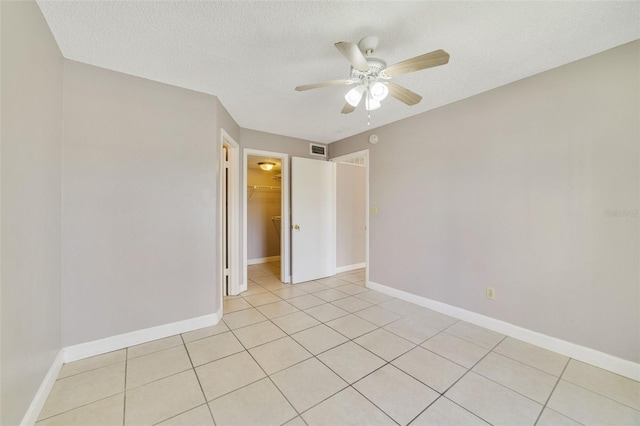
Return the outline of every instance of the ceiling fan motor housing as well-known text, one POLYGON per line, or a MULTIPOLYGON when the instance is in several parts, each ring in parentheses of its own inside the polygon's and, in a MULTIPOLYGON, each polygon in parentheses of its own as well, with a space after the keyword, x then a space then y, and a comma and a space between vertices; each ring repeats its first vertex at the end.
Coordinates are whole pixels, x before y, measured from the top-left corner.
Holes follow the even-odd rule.
POLYGON ((380 74, 387 66, 386 62, 379 58, 370 56, 366 58, 369 68, 367 72, 362 72, 352 67, 351 68, 351 78, 354 80, 374 80, 381 76, 380 74))

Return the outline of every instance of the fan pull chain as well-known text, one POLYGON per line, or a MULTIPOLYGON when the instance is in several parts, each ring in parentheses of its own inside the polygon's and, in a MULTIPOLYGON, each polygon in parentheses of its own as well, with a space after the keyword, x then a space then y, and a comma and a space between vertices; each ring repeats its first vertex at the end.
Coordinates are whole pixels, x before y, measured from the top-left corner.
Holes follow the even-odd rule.
POLYGON ((371 114, 369 110, 368 115, 367 125, 370 126, 370 124, 371 114))

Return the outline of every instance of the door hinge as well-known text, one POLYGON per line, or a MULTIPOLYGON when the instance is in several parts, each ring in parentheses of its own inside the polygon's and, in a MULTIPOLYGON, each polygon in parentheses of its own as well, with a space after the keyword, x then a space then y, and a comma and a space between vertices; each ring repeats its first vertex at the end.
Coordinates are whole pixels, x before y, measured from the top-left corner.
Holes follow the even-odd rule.
POLYGON ((230 275, 230 271, 229 268, 225 268, 224 271, 224 276, 227 277, 230 275))

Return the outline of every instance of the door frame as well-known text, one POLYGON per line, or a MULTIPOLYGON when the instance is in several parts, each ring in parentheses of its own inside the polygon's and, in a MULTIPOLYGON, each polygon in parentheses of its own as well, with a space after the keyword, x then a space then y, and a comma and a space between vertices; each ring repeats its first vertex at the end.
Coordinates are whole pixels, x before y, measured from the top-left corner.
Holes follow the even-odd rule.
POLYGON ((225 219, 224 198, 225 190, 223 186, 225 181, 224 176, 225 167, 228 167, 226 192, 228 209, 227 219, 228 223, 228 231, 226 235, 229 259, 229 282, 228 293, 234 295, 240 293, 240 260, 239 213, 239 144, 222 128, 218 148, 219 160, 218 164, 219 180, 218 215, 219 219, 218 228, 220 237, 219 242, 218 272, 220 302, 219 306, 220 314, 222 314, 225 289, 225 264, 224 260, 225 250, 224 244, 225 226, 225 219), (222 155, 224 146, 228 151, 228 161, 222 155))
MULTIPOLYGON (((365 204, 366 206, 365 221, 365 282, 368 287, 369 281, 369 244, 370 214, 369 198, 370 186, 369 182, 370 172, 370 162, 369 149, 359 151, 343 155, 336 157, 330 158, 329 161, 339 163, 354 158, 365 157, 365 204)), ((337 186, 338 182, 336 177, 336 197, 338 189, 337 186)))
POLYGON ((248 283, 248 277, 247 270, 248 266, 247 251, 248 240, 247 229, 247 207, 248 187, 247 182, 248 156, 255 156, 270 157, 280 159, 281 163, 281 222, 280 249, 281 263, 280 280, 284 283, 289 283, 291 279, 290 256, 290 193, 289 186, 290 182, 289 175, 289 155, 285 153, 245 148, 243 150, 243 209, 243 241, 242 260, 243 280, 242 285, 243 291, 246 291, 248 283))

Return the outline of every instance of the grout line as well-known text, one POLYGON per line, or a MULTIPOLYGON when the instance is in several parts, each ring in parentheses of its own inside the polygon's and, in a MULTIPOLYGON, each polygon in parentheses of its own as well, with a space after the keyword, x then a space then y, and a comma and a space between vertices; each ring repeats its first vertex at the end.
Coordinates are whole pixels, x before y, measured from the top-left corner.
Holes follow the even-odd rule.
POLYGON ((209 407, 208 401, 201 382, 199 377, 195 369, 195 367, 191 358, 191 356, 186 346, 186 344, 184 340, 184 337, 180 333, 180 337, 182 341, 184 349, 191 365, 191 367, 199 385, 205 402, 204 403, 206 404, 212 419, 215 425, 215 421, 210 405, 209 407))
MULTIPOLYGON (((569 364, 569 363, 571 359, 570 357, 565 364, 564 368, 560 374, 557 378, 556 382, 553 387, 547 398, 534 423, 536 426, 539 420, 554 392, 561 379, 561 378, 569 364)), ((569 418, 571 417, 567 416, 565 416, 569 418)), ((561 414, 564 416, 564 414, 560 413, 561 414)))
POLYGON ((127 384, 128 359, 128 351, 129 347, 125 348, 125 363, 124 376, 125 374, 124 381, 124 387, 123 408, 123 417, 122 422, 123 426, 125 425, 126 416, 127 384))

